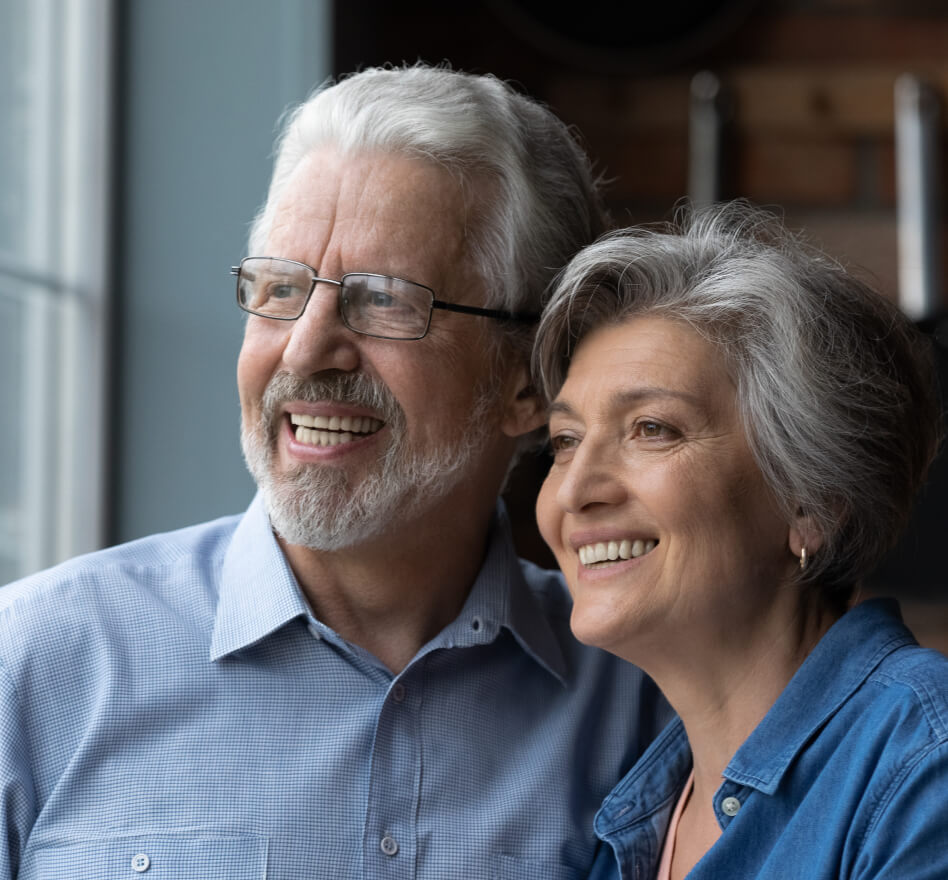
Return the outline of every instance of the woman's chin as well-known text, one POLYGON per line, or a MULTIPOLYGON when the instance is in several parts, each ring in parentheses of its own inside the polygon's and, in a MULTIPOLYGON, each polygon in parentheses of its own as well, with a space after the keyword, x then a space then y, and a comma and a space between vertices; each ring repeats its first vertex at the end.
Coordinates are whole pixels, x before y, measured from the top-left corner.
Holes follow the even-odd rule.
POLYGON ((601 609, 584 608, 580 603, 573 606, 570 622, 572 631, 577 640, 585 644, 615 653, 619 653, 618 649, 622 642, 617 625, 619 621, 616 615, 606 613, 601 609))

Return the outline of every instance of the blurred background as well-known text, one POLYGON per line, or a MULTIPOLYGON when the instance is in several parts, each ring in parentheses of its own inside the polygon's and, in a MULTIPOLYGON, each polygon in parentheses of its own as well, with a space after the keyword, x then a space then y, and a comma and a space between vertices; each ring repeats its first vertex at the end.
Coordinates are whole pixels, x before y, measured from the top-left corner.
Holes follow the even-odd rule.
MULTIPOLYGON (((740 196, 783 210, 790 225, 872 279, 933 337, 945 383, 948 335, 944 265, 948 72, 948 4, 943 0, 728 0, 561 4, 522 0, 447 3, 423 0, 0 0, 0 410, 0 583, 93 548, 243 510, 254 493, 240 456, 235 368, 243 322, 234 302, 229 268, 243 256, 249 223, 265 195, 273 140, 280 115, 325 78, 375 64, 422 60, 498 75, 550 105, 579 135, 609 183, 607 195, 617 223, 665 220, 682 197, 704 202, 740 196)), ((906 540, 864 588, 867 593, 896 593, 921 640, 948 650, 948 570, 938 551, 948 534, 948 466, 940 459, 906 540)), ((548 562, 533 528, 532 498, 547 464, 541 455, 520 466, 507 493, 523 554, 548 562)))

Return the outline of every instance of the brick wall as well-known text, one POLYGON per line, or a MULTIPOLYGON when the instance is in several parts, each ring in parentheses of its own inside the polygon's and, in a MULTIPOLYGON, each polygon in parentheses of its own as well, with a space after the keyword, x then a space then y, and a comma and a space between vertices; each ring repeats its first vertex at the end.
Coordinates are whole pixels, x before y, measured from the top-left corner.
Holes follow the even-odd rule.
MULTIPOLYGON (((590 0, 578 5, 585 33, 597 19, 608 40, 600 50, 576 45, 567 32, 551 33, 525 22, 523 10, 543 5, 516 0, 455 4, 422 0, 340 0, 336 12, 336 70, 341 73, 371 64, 421 59, 512 79, 578 128, 597 165, 612 181, 607 194, 615 216, 622 224, 666 218, 688 189, 689 88, 695 73, 712 71, 730 93, 722 177, 722 197, 747 197, 758 203, 782 206, 790 225, 806 229, 812 239, 848 264, 865 269, 887 295, 897 295, 894 85, 900 73, 917 74, 948 98, 948 3, 934 0, 731 0, 732 14, 717 28, 657 52, 636 42, 635 15, 642 12, 641 4, 629 4, 633 17, 615 18, 618 5, 590 0), (629 50, 620 48, 627 33, 629 50)), ((922 572, 909 570, 920 555, 913 549, 894 560, 872 590, 901 592, 909 619, 926 642, 948 650, 948 594, 940 560, 925 561, 922 572)), ((533 527, 533 498, 546 462, 528 460, 516 475, 508 495, 522 553, 541 562, 551 561, 533 527)), ((942 462, 935 501, 927 499, 925 538, 948 532, 948 465, 942 462)), ((938 192, 944 205, 948 178, 948 133, 942 113, 938 192)), ((942 253, 948 253, 948 236, 942 210, 942 253)))

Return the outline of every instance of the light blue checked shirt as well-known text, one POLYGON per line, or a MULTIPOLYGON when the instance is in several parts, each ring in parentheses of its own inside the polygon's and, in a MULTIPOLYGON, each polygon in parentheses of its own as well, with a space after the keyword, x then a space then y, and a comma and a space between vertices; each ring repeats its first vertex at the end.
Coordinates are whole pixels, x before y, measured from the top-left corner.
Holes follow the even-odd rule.
POLYGON ((313 617, 278 547, 259 497, 247 513, 85 556, 0 590, 0 878, 193 880, 281 878, 418 878, 422 880, 569 880, 586 876, 598 848, 591 821, 602 798, 669 717, 652 684, 635 668, 580 644, 568 632, 568 603, 559 577, 516 560, 504 512, 500 508, 484 565, 458 619, 422 650, 402 673, 394 677, 366 652, 346 642, 313 617))

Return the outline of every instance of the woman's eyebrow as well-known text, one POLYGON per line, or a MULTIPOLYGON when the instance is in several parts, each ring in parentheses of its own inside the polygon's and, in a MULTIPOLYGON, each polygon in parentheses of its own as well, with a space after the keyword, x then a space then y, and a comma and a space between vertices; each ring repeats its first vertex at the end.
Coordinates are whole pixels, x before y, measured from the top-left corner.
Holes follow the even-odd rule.
POLYGON ((705 399, 702 395, 687 391, 661 386, 645 386, 615 391, 610 396, 610 405, 615 406, 621 406, 639 403, 646 400, 651 400, 671 397, 685 402, 694 407, 702 408, 705 404, 705 399))
MULTIPOLYGON (((701 395, 687 391, 659 386, 644 386, 630 389, 624 389, 612 392, 609 396, 609 408, 614 409, 621 408, 640 403, 644 401, 671 397, 679 399, 696 408, 705 408, 705 400, 701 395)), ((573 417, 577 416, 577 411, 567 400, 556 399, 549 406, 547 412, 547 418, 555 414, 573 417)))
POLYGON ((549 419, 552 415, 557 414, 568 416, 575 416, 577 411, 567 402, 556 398, 547 408, 547 418, 549 419))

